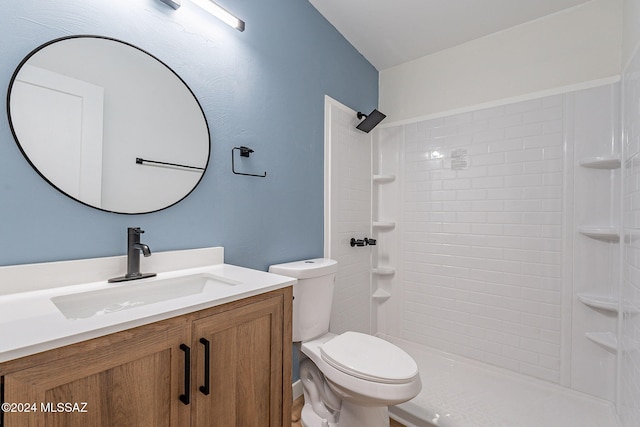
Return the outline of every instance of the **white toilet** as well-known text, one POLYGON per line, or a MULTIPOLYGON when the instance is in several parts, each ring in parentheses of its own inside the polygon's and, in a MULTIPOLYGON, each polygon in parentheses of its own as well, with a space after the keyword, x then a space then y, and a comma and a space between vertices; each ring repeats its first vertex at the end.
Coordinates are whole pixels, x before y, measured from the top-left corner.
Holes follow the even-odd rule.
POLYGON ((319 258, 270 266, 269 272, 299 279, 293 290, 293 342, 301 342, 301 352, 310 358, 300 361, 300 376, 304 391, 305 403, 302 413, 302 424, 306 427, 376 427, 389 426, 388 406, 408 401, 417 395, 421 389, 421 382, 415 361, 406 353, 395 345, 376 337, 356 332, 346 332, 339 335, 328 333, 337 264, 335 260, 319 258))

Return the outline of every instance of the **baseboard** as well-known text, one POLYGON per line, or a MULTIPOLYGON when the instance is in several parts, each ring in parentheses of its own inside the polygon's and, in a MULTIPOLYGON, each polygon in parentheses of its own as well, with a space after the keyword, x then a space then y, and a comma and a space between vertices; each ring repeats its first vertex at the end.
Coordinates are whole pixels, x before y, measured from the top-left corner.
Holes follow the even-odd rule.
POLYGON ((303 387, 301 381, 302 380, 296 380, 292 385, 292 395, 293 401, 294 401, 303 395, 303 387))

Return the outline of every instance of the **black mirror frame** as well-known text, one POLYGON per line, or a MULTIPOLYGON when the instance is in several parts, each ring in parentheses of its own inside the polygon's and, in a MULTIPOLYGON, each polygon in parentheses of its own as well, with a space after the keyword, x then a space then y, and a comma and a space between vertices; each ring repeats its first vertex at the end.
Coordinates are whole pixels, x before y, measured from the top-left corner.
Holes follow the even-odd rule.
POLYGON ((211 155, 211 134, 207 119, 201 104, 193 91, 181 77, 170 67, 164 62, 150 53, 130 43, 117 39, 109 37, 96 35, 72 35, 51 40, 37 47, 24 57, 15 70, 8 85, 6 103, 7 116, 11 132, 15 141, 23 156, 34 170, 50 185, 61 193, 79 203, 92 208, 105 212, 127 215, 138 215, 152 213, 164 210, 173 206, 182 201, 187 197, 199 186, 203 179, 209 164, 211 155), (33 56, 43 49, 51 45, 62 41, 77 38, 92 38, 113 41, 135 49, 144 54, 152 58, 165 67, 180 81, 193 97, 200 110, 206 127, 209 147, 206 164, 200 178, 193 187, 182 197, 178 200, 168 205, 161 208, 148 211, 138 212, 122 212, 106 209, 92 205, 68 194, 48 179, 34 164, 29 158, 18 139, 11 116, 11 109, 10 105, 12 88, 18 74, 25 63, 33 56))

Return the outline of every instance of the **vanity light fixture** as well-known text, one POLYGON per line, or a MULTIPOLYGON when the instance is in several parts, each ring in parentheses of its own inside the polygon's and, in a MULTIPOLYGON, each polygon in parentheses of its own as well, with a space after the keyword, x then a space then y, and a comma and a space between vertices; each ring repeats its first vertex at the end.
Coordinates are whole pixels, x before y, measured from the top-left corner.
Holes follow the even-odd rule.
MULTIPOLYGON (((242 32, 245 28, 245 22, 235 16, 214 2, 210 0, 191 0, 193 3, 216 17, 224 22, 230 26, 242 32)), ((175 1, 173 0, 166 0, 169 1, 175 1)))
MULTIPOLYGON (((211 0, 191 0, 192 3, 221 20, 230 26, 242 32, 245 28, 245 22, 235 16, 211 0)), ((177 10, 181 5, 181 0, 159 0, 177 10)))

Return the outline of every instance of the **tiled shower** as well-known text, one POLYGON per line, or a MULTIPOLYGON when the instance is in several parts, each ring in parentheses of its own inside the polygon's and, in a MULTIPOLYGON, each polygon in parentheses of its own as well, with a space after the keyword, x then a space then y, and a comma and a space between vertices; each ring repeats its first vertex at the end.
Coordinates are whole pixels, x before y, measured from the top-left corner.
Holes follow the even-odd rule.
POLYGON ((387 277, 374 274, 375 287, 387 291, 389 299, 378 304, 378 333, 399 337, 611 400, 615 399, 616 352, 599 338, 616 335, 617 311, 581 301, 583 295, 611 302, 618 289, 619 250, 616 238, 584 232, 617 227, 619 217, 619 138, 615 138, 619 85, 614 84, 383 128, 378 135, 379 156, 373 167, 396 176, 391 192, 376 184, 378 220, 396 220, 393 230, 379 230, 379 254, 396 273, 387 277), (617 157, 617 169, 579 166, 592 159, 617 157), (387 247, 386 238, 395 238, 399 243, 387 247), (398 151, 399 157, 388 154, 398 151))
POLYGON ((621 82, 604 82, 586 88, 401 123, 386 125, 369 137, 352 130, 353 119, 348 109, 331 106, 333 153, 326 153, 334 181, 326 210, 332 221, 327 233, 327 254, 338 259, 342 267, 337 278, 333 331, 356 330, 394 337, 548 382, 612 402, 624 426, 640 425, 640 358, 635 343, 640 342, 637 314, 640 307, 640 265, 635 234, 640 208, 640 181, 635 153, 640 151, 640 89, 630 67, 621 82), (377 245, 366 249, 348 247, 349 237, 376 237, 377 245))

